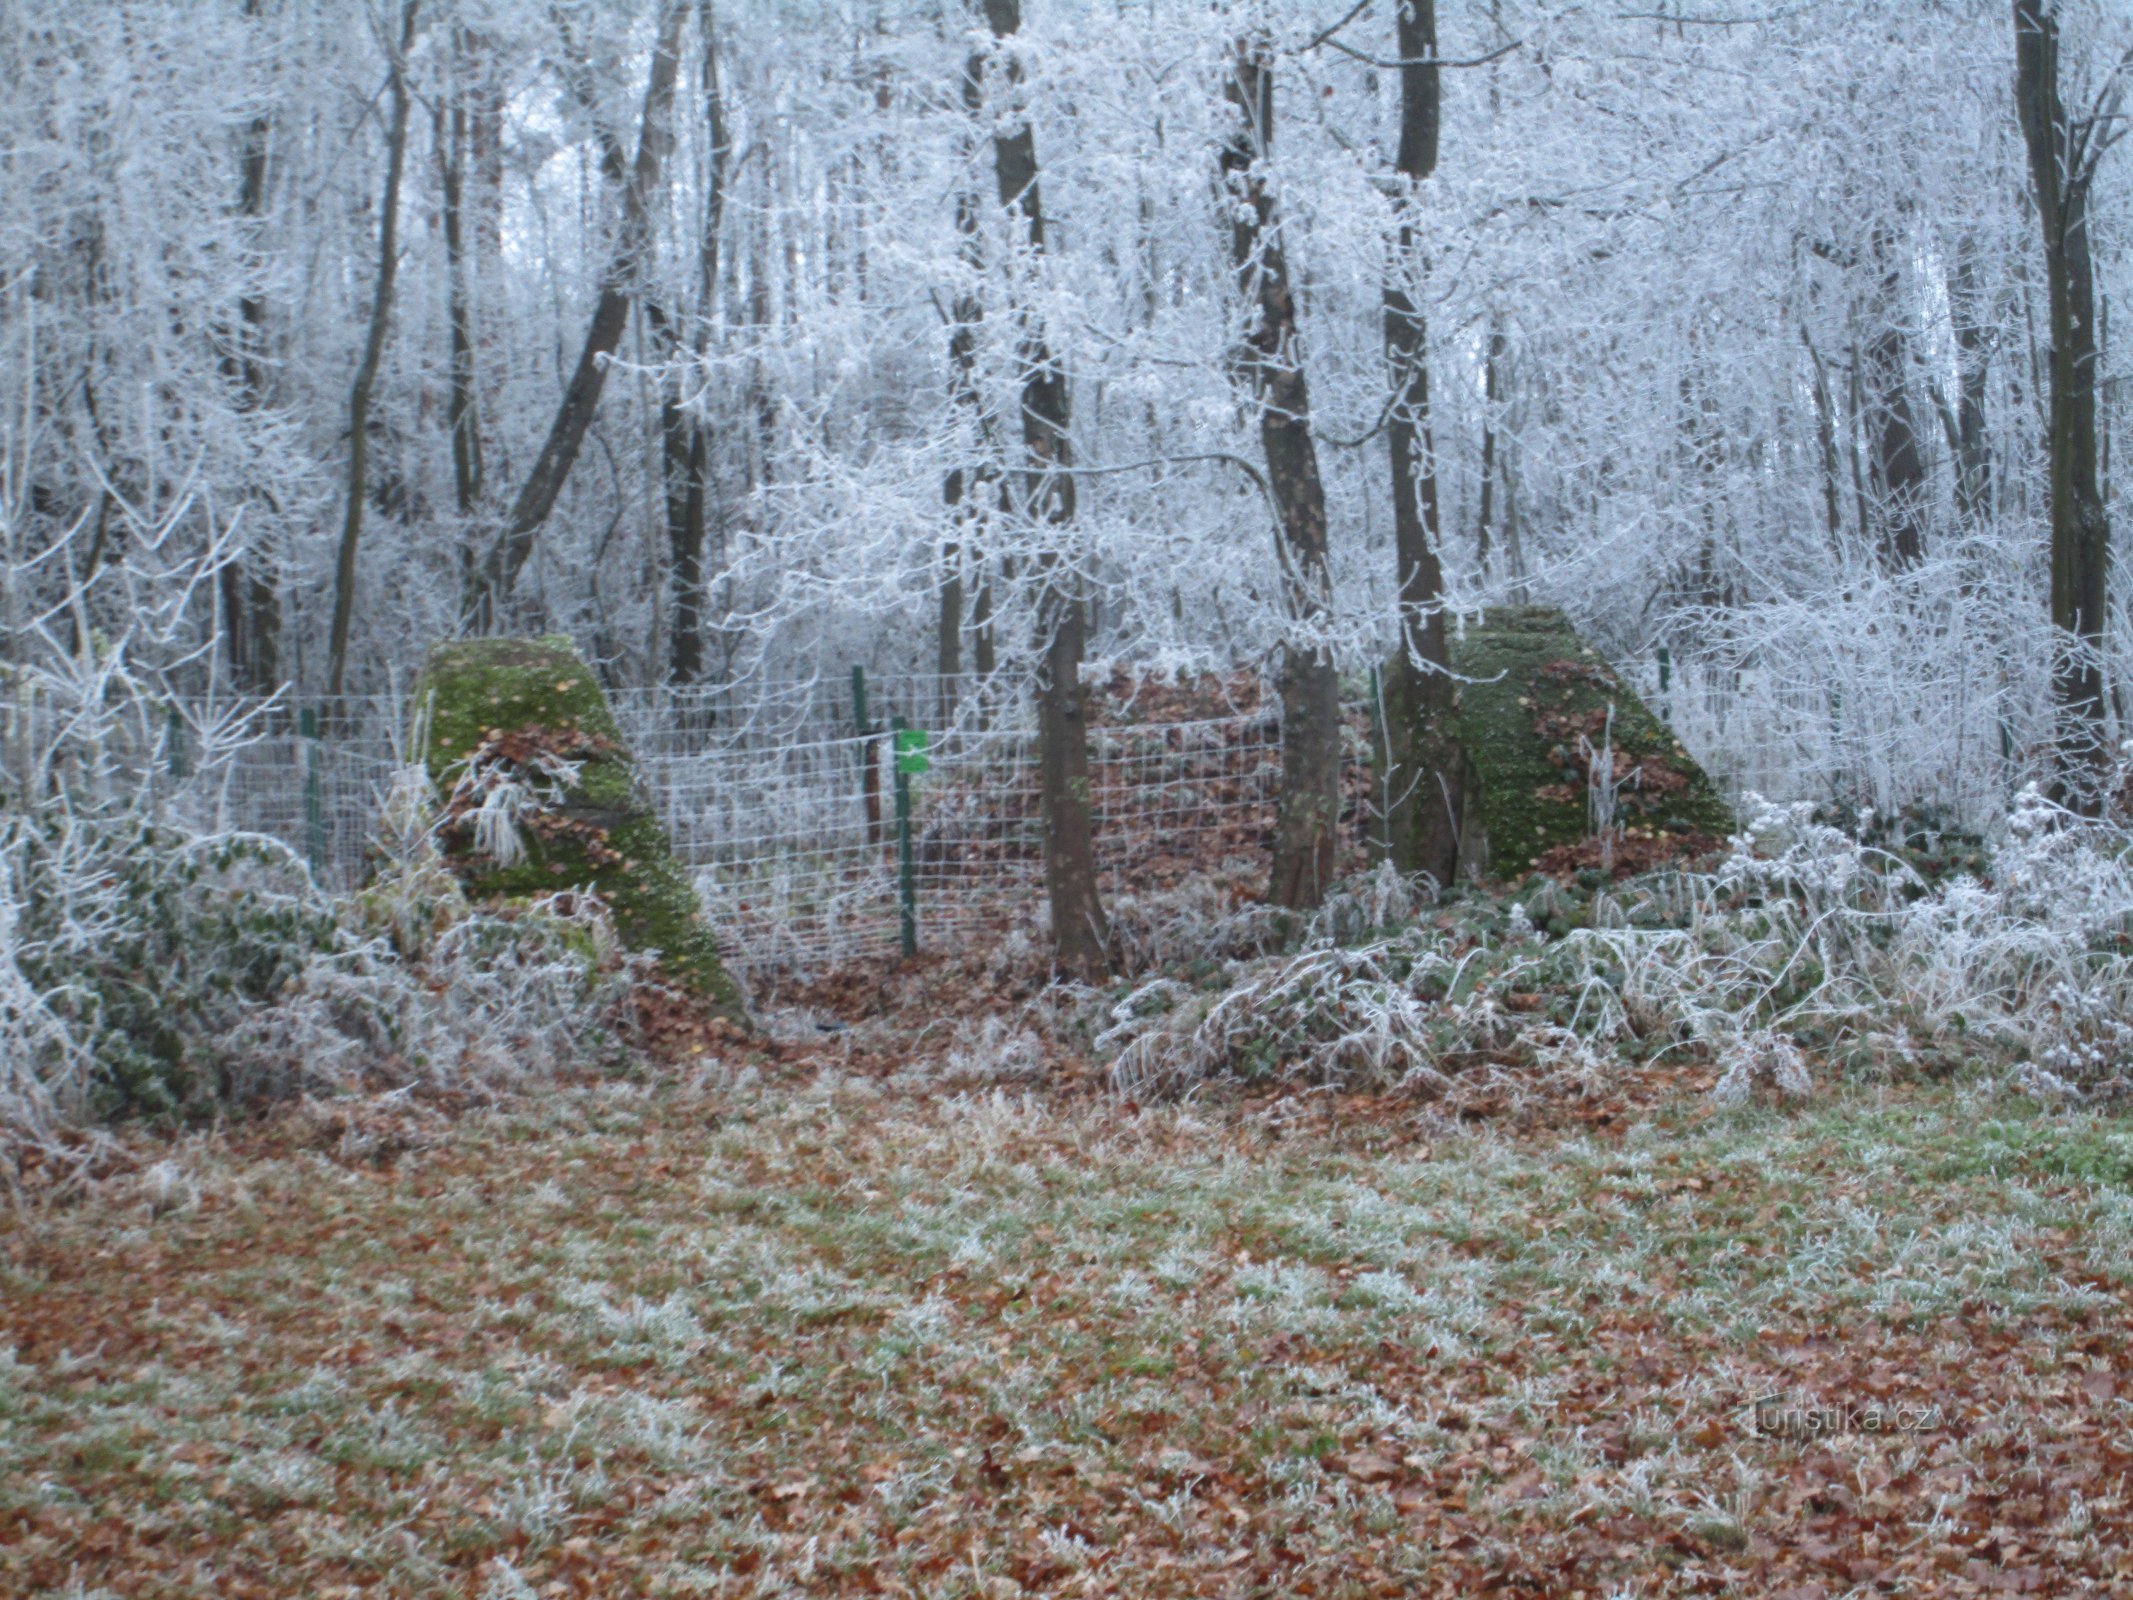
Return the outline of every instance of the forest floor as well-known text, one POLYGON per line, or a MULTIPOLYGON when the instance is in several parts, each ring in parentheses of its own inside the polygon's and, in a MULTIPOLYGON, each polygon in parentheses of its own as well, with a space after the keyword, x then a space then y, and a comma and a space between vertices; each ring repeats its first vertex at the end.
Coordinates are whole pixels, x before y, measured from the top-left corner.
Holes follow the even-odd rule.
POLYGON ((1456 1124, 1401 1098, 1218 1095, 1186 1106, 1136 1106, 1086 1086, 939 1086, 871 1073, 833 1044, 669 1079, 581 1084, 454 1114, 402 1101, 340 1102, 140 1151, 142 1166, 78 1203, 0 1218, 0 1592, 73 1595, 1233 1595, 2127 1594, 2133 1581, 2133 1126, 1983 1100, 1959 1086, 1831 1090, 1801 1109, 1713 1110, 1693 1073, 1639 1072, 1610 1103, 1456 1124))

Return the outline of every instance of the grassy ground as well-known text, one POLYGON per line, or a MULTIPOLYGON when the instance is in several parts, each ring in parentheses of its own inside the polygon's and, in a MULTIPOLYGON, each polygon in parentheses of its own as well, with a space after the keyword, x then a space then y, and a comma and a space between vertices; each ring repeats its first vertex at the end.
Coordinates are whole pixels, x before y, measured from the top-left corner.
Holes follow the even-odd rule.
POLYGON ((1396 1102, 1232 1101, 1171 1110, 992 1090, 931 1095, 797 1069, 752 1085, 580 1087, 457 1121, 288 1119, 175 1157, 72 1208, 0 1220, 0 1593, 149 1595, 1167 1594, 2122 1594, 2133 1590, 2133 1125, 2027 1113, 1950 1088, 1827 1096, 1805 1110, 1713 1114, 1693 1095, 1604 1123, 1446 1131, 1396 1102))

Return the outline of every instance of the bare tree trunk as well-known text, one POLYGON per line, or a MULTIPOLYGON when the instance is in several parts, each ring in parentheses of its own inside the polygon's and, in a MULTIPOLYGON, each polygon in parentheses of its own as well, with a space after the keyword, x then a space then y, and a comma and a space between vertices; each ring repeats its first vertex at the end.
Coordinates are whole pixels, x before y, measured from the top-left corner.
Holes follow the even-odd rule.
POLYGON ((993 583, 983 561, 975 565, 970 597, 974 673, 980 681, 989 683, 997 671, 997 642, 994 621, 993 583))
MULTIPOLYGON (((679 371, 664 379, 661 392, 662 454, 673 617, 668 669, 670 683, 695 683, 703 677, 704 556, 707 540, 708 434, 701 419, 688 414, 681 400, 679 371)), ((697 311, 686 343, 677 330, 668 330, 669 361, 678 364, 685 349, 700 362, 708 350, 708 330, 715 311, 722 226, 730 153, 717 62, 713 0, 698 0, 702 52, 700 77, 709 141, 706 210, 698 254, 697 311)))
POLYGON ((649 238, 649 207, 673 139, 668 119, 678 68, 680 35, 687 11, 681 0, 668 0, 662 19, 645 98, 636 162, 622 192, 622 218, 614 250, 601 278, 599 298, 576 367, 542 449, 505 518, 504 530, 485 560, 478 593, 468 598, 477 625, 488 628, 502 624, 516 578, 533 551, 536 534, 550 515, 580 451, 604 389, 608 360, 620 343, 649 238))
POLYGON ((1501 367, 1504 359, 1506 339, 1500 316, 1491 314, 1484 365, 1484 414, 1482 431, 1477 536, 1477 561, 1484 578, 1489 571, 1494 507, 1497 448, 1497 418, 1502 386, 1501 367))
POLYGON ((1919 449, 1909 381, 1910 343, 1901 321, 1901 275, 1896 262, 1895 245, 1886 228, 1874 228, 1870 254, 1879 272, 1879 326, 1865 350, 1869 410, 1870 472, 1878 534, 1877 547, 1884 565, 1899 571, 1916 565, 1923 558, 1927 478, 1919 449))
POLYGON ((1956 265, 1948 286, 1959 377, 1955 450, 1956 475, 1955 488, 1957 509, 1973 528, 1981 527, 1989 516, 1992 489, 1990 448, 1986 427, 1986 400, 1989 358, 1988 335, 1976 280, 1975 243, 1966 236, 1956 242, 1956 265))
POLYGON ((1840 480, 1834 402, 1825 365, 1803 320, 1801 327, 1802 338, 1813 368, 1817 447, 1821 459, 1826 529, 1832 555, 1840 557, 1842 552, 1841 530, 1842 522, 1840 480))
MULTIPOLYGON (((1220 169, 1235 206, 1232 235, 1233 265, 1254 320, 1238 359, 1257 402, 1270 490, 1281 522, 1284 600, 1292 626, 1308 628, 1321 624, 1330 610, 1327 523, 1322 482, 1311 432, 1310 397, 1300 354, 1297 314, 1264 163, 1273 138, 1272 53, 1264 37, 1246 37, 1236 45, 1225 97, 1238 113, 1219 154, 1220 169)), ((1292 910, 1319 906, 1336 872, 1339 813, 1340 719, 1336 667, 1324 645, 1295 640, 1284 644, 1281 688, 1283 761, 1269 902, 1292 910)))
MULTIPOLYGON (((255 546, 220 572, 227 653, 240 684, 254 692, 267 693, 279 686, 282 676, 280 591, 272 554, 255 546)), ((239 410, 251 415, 265 405, 267 385, 263 354, 266 332, 266 304, 256 287, 248 285, 239 302, 238 349, 224 361, 225 370, 237 381, 239 410)), ((259 248, 254 234, 265 216, 271 119, 263 110, 247 124, 240 156, 239 214, 247 233, 247 251, 259 248)), ((246 0, 246 17, 256 22, 262 12, 262 0, 246 0)))
POLYGON ((342 698, 355 595, 358 553, 367 489, 368 430, 371 402, 389 324, 398 268, 398 213, 411 104, 405 62, 414 34, 419 0, 406 0, 399 39, 391 47, 390 74, 391 114, 388 131, 388 170, 381 207, 379 257, 369 329, 364 350, 351 391, 349 460, 344 523, 337 555, 334 602, 329 645, 329 697, 336 703, 342 698))
POLYGON ((757 208, 757 223, 752 240, 748 319, 757 348, 751 367, 747 406, 753 424, 754 442, 751 457, 753 472, 751 489, 767 490, 773 484, 778 415, 777 400, 771 389, 769 373, 762 351, 772 335, 772 261, 771 218, 773 213, 772 168, 767 160, 760 162, 763 196, 757 208))
MULTIPOLYGON (((1431 175, 1437 164, 1441 121, 1440 68, 1436 66, 1434 0, 1411 0, 1398 12, 1397 35, 1401 85, 1401 131, 1396 164, 1402 185, 1395 250, 1383 292, 1385 349, 1396 396, 1386 422, 1392 475, 1401 642, 1387 678, 1387 831, 1393 863, 1401 872, 1427 872, 1440 883, 1450 883, 1457 872, 1463 765, 1447 730, 1452 696, 1440 557, 1440 510, 1430 431, 1430 396, 1426 321, 1404 286, 1404 274, 1417 249, 1412 217, 1413 186, 1431 175)), ((1492 328, 1489 373, 1491 403, 1501 334, 1492 328)))
MULTIPOLYGON (((465 234, 465 177, 468 136, 466 98, 463 89, 455 85, 447 103, 438 104, 433 119, 442 197, 442 229, 447 255, 450 353, 446 421, 451 444, 456 508, 463 519, 473 519, 482 500, 484 471, 475 388, 473 317, 470 299, 465 234)), ((463 29, 454 33, 456 57, 463 62, 467 54, 463 29)))
POLYGON ((954 540, 943 543, 942 556, 943 570, 939 589, 936 646, 936 671, 939 679, 937 719, 944 728, 954 724, 958 706, 958 687, 962 669, 962 635, 964 611, 964 589, 962 575, 963 552, 954 540))
MULTIPOLYGON (((1056 964, 1076 976, 1095 977, 1108 969, 1108 931, 1097 891, 1093 836, 1093 804, 1081 671, 1086 642, 1086 610, 1079 577, 1059 540, 1043 531, 1071 523, 1075 509, 1068 380, 1050 348, 1037 311, 1023 306, 1017 360, 1022 377, 1023 507, 1037 536, 1037 625, 1042 657, 1036 681, 1041 796, 1045 828, 1045 864, 1056 964)), ((1033 267, 1045 252, 1044 222, 1032 126, 1019 116, 992 140, 1000 204, 1024 221, 1033 267)), ((1020 29, 1020 0, 982 0, 993 37, 1006 40, 1020 29)), ((1020 66, 1010 57, 1006 74, 1010 85, 1020 81, 1020 66)))
MULTIPOLYGON (((977 444, 972 461, 952 468, 944 477, 943 498, 958 532, 943 544, 936 659, 941 679, 940 721, 951 724, 955 715, 955 676, 960 673, 965 603, 964 567, 972 542, 970 534, 982 526, 987 502, 995 490, 998 421, 984 404, 975 375, 977 340, 984 313, 978 285, 983 266, 979 195, 964 190, 956 198, 957 254, 969 278, 953 300, 949 341, 951 402, 972 420, 977 444)), ((983 114, 984 55, 974 50, 966 59, 960 91, 964 108, 974 130, 983 114)), ((984 540, 976 541, 975 560, 983 561, 984 540)))
POLYGON ((2014 0, 2017 110, 2030 160, 2033 191, 2042 228, 2049 296, 2051 616, 2059 640, 2053 665, 2053 695, 2057 712, 2055 798, 2088 811, 2099 809, 2108 750, 2102 656, 2108 561, 2108 519, 2098 480, 2095 285, 2088 227, 2092 183, 2100 157, 2122 132, 2113 95, 2095 118, 2071 121, 2058 93, 2058 15, 2041 0, 2014 0))

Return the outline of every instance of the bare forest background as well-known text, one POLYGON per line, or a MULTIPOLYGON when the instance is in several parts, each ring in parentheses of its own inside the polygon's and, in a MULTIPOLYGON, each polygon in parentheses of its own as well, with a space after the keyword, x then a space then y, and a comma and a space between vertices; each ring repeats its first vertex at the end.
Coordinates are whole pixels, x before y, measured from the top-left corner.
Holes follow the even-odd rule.
POLYGON ((17 792, 128 790, 297 715, 384 736, 430 643, 484 631, 568 633, 614 691, 697 691, 689 716, 731 724, 863 663, 935 726, 971 725, 1033 688, 1051 922, 1064 966, 1101 968, 1108 935, 1092 874, 1084 673, 1262 670, 1281 700, 1280 790, 1269 899, 1311 908, 1336 876, 1342 694, 1391 699, 1384 836, 1399 867, 1450 878, 1456 812, 1431 800, 1451 638, 1491 605, 1557 604, 1735 788, 1994 833, 2025 782, 2094 810, 2113 784, 2132 628, 2107 555, 2127 420, 2109 322, 2127 281, 2127 183, 2115 169, 2133 21, 2109 4, 1796 2, 1751 10, 1566 4, 803 3, 799 0, 102 1, 0 15, 8 83, 0 175, 0 654, 11 688, 9 771, 17 792), (82 720, 127 723, 132 755, 65 749, 82 720))

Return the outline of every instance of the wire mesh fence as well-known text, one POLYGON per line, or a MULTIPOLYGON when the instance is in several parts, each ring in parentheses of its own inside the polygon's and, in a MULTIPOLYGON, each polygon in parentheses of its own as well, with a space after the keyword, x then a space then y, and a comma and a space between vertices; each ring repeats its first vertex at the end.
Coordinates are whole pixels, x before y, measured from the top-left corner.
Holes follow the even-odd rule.
MULTIPOLYGON (((621 689, 610 694, 617 717, 679 860, 696 874, 707 911, 740 965, 759 970, 807 970, 896 952, 912 931, 926 948, 951 950, 1033 921, 1043 902, 1043 835, 1033 719, 1027 697, 996 685, 923 676, 874 681, 859 672, 719 689, 621 689), (924 723, 923 748, 899 749, 898 729, 924 723)), ((1107 896, 1165 890, 1224 861, 1262 866, 1270 852, 1281 765, 1276 697, 1252 692, 1142 705, 1130 694, 1103 699, 1088 731, 1099 884, 1107 896)), ((1913 767, 1930 772, 1967 816, 2002 803, 2014 770, 1991 702, 1918 709, 1899 727, 1845 713, 1842 692, 1660 656, 1629 667, 1632 682, 1736 797, 1752 788, 1776 798, 1845 799, 1895 783, 1892 752, 1921 746, 1913 767)), ((274 714, 260 733, 199 772, 194 788, 213 825, 277 836, 308 857, 321 879, 344 889, 362 882, 386 794, 409 745, 405 704, 385 698, 345 703, 329 723, 307 714, 274 714)), ((1377 831, 1371 754, 1376 742, 1365 697, 1348 707, 1342 840, 1354 865, 1377 831)), ((172 734, 166 760, 182 760, 185 741, 172 734)))
MULTIPOLYGON (((780 685, 752 700, 696 691, 621 690, 610 697, 646 789, 725 944, 746 968, 802 971, 898 951, 910 920, 923 947, 949 950, 1033 920, 1043 902, 1043 832, 1033 719, 1026 699, 992 686, 920 677, 869 683, 865 678, 780 685), (898 731, 929 711, 954 719, 899 754, 898 731)), ((1271 844, 1280 768, 1278 719, 1270 698, 1229 715, 1094 723, 1089 733, 1099 879, 1106 894, 1169 887, 1221 860, 1262 862, 1271 844)), ((344 702, 333 718, 279 714, 199 777, 193 801, 203 823, 278 837, 305 856, 323 882, 350 889, 365 879, 385 798, 410 749, 406 707, 382 699, 344 702)), ((1351 719, 1348 836, 1362 837, 1367 746, 1360 705, 1351 719)))

